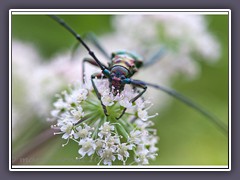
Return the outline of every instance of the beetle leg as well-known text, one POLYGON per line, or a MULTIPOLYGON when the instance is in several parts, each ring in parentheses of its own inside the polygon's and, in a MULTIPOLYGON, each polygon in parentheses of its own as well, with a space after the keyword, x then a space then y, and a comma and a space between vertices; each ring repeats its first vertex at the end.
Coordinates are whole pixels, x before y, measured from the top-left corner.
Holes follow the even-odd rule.
MULTIPOLYGON (((90 58, 84 58, 82 64, 82 81, 84 84, 85 80, 84 82, 85 72, 85 64, 86 62, 94 66, 98 67, 98 65, 94 59, 90 58)), ((106 66, 102 64, 105 68, 106 68, 106 66)))
POLYGON ((149 59, 144 62, 143 67, 147 67, 151 65, 152 65, 160 60, 161 60, 161 59, 166 53, 165 51, 167 50, 163 47, 161 47, 158 51, 153 54, 149 59))
POLYGON ((100 79, 103 78, 107 78, 101 73, 96 73, 92 75, 91 74, 91 79, 92 85, 97 96, 99 100, 100 101, 104 111, 104 113, 107 117, 108 116, 106 106, 102 103, 101 96, 101 95, 98 90, 94 82, 94 78, 100 79))
MULTIPOLYGON (((135 116, 129 121, 132 123, 134 123, 138 118, 139 117, 135 116)), ((136 90, 136 86, 133 86, 134 92, 140 93, 140 91, 138 90, 136 90)), ((142 96, 139 97, 143 100, 141 101, 143 101, 146 99, 142 96)))
MULTIPOLYGON (((147 86, 145 84, 141 83, 135 83, 135 81, 131 81, 130 85, 131 83, 134 87, 138 87, 144 89, 142 91, 138 93, 138 95, 131 99, 130 102, 132 103, 136 101, 139 97, 143 97, 142 96, 145 92, 147 90, 147 86)), ((124 114, 127 108, 124 108, 120 116, 117 118, 115 119, 120 119, 124 114)))

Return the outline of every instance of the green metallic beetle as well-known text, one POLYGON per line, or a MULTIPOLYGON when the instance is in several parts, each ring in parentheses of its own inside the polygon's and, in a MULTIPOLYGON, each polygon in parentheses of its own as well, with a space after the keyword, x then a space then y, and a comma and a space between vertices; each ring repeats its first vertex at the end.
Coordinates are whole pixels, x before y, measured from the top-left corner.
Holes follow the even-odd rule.
MULTIPOLYGON (((78 34, 60 18, 54 15, 48 15, 60 24, 72 34, 86 49, 91 57, 92 58, 84 58, 83 63, 83 74, 85 71, 84 63, 87 62, 95 66, 98 66, 102 72, 91 75, 91 81, 95 92, 98 98, 102 105, 105 115, 108 116, 106 106, 102 103, 101 99, 101 95, 98 90, 93 79, 98 78, 96 79, 107 78, 109 81, 109 87, 113 94, 115 96, 123 91, 126 84, 130 84, 134 88, 140 88, 143 90, 138 92, 138 93, 130 102, 134 102, 146 92, 148 86, 158 89, 174 97, 192 108, 196 110, 208 118, 214 123, 222 130, 226 133, 228 131, 223 123, 216 117, 186 97, 176 91, 162 86, 149 83, 139 80, 132 79, 132 76, 143 66, 145 67, 150 65, 159 60, 164 53, 164 49, 162 48, 153 55, 153 56, 143 63, 142 58, 138 55, 132 52, 126 51, 119 51, 113 52, 110 57, 109 55, 100 44, 95 36, 91 33, 87 34, 86 38, 92 42, 98 49, 109 61, 108 66, 101 63, 94 53, 83 40, 83 38, 78 34)), ((127 108, 124 108, 120 116, 115 119, 121 118, 124 114, 127 108)))
MULTIPOLYGON (((100 73, 96 73, 91 76, 91 82, 99 100, 100 100, 104 110, 105 115, 108 115, 107 112, 105 105, 103 104, 101 100, 101 96, 94 82, 95 77, 96 78, 98 79, 103 78, 108 78, 109 82, 109 86, 110 90, 113 94, 115 96, 123 91, 126 84, 131 84, 135 87, 138 87, 143 89, 138 95, 129 101, 132 102, 132 103, 142 96, 142 94, 146 91, 147 87, 142 81, 132 80, 131 78, 138 70, 138 69, 142 67, 143 63, 140 56, 131 52, 125 51, 117 51, 112 53, 111 60, 112 61, 108 63, 109 66, 107 67, 102 64, 99 65, 96 60, 87 58, 84 59, 82 63, 87 62, 93 65, 99 66, 102 70, 102 72, 100 73)), ((126 110, 126 107, 121 114, 117 119, 121 118, 124 114, 126 110)), ((83 70, 85 71, 84 64, 83 66, 83 70)), ((91 56, 94 58, 95 56, 96 55, 91 56)))

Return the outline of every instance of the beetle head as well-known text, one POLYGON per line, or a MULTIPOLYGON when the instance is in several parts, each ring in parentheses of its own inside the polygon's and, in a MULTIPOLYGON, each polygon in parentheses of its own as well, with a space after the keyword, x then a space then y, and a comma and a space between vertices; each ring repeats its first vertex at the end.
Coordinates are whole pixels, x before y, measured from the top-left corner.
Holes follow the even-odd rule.
POLYGON ((128 71, 125 67, 119 66, 114 66, 111 70, 109 81, 110 82, 109 85, 112 92, 115 97, 117 94, 122 92, 126 83, 124 81, 127 77, 129 72, 128 71))

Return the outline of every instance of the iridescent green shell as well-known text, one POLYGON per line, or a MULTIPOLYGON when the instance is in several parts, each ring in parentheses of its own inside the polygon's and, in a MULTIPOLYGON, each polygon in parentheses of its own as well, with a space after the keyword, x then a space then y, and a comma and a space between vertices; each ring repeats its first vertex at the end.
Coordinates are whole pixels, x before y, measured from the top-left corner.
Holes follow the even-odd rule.
POLYGON ((123 51, 117 51, 112 53, 112 63, 110 64, 110 68, 114 67, 115 66, 121 66, 125 68, 129 71, 129 77, 133 76, 135 72, 139 71, 138 70, 142 65, 143 64, 142 57, 137 54, 132 52, 125 51, 121 50, 123 51))

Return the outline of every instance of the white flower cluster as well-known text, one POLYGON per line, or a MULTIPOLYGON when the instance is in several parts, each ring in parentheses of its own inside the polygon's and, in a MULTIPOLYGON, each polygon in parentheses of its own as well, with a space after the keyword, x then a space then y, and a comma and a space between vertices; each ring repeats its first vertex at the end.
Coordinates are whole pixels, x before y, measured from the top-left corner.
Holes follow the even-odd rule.
MULTIPOLYGON (((170 53, 175 53, 176 56, 180 54, 194 61, 194 57, 190 54, 195 51, 205 58, 206 61, 213 61, 218 59, 220 55, 220 46, 215 37, 208 29, 208 25, 204 15, 187 15, 183 13, 179 12, 180 13, 170 13, 151 15, 120 15, 114 16, 112 23, 115 30, 112 35, 117 39, 116 44, 109 42, 111 44, 110 48, 120 48, 141 51, 145 52, 150 50, 157 46, 159 49, 162 45, 167 47, 166 51, 170 51, 170 53), (123 47, 118 47, 122 45, 123 47)), ((107 38, 109 36, 104 36, 107 38)))
POLYGON ((102 80, 97 82, 97 87, 99 88, 103 103, 107 108, 110 116, 105 116, 101 104, 92 88, 86 88, 76 83, 68 92, 66 90, 59 95, 57 95, 57 101, 52 105, 56 108, 50 112, 52 116, 49 120, 57 120, 56 124, 51 127, 59 131, 54 134, 61 134, 63 139, 68 141, 62 146, 65 146, 70 139, 78 143, 79 147, 78 153, 81 157, 76 159, 81 159, 88 156, 93 156, 98 158, 98 165, 102 164, 106 165, 119 164, 121 161, 123 165, 134 164, 144 165, 149 164, 149 159, 155 159, 158 149, 156 145, 158 138, 156 134, 156 130, 150 127, 154 124, 149 119, 157 115, 149 116, 147 111, 151 106, 148 101, 144 101, 143 99, 139 99, 134 103, 129 103, 130 99, 137 94, 130 87, 126 87, 122 93, 114 97, 109 90, 107 81, 102 80), (124 107, 128 108, 125 115, 118 120, 116 119, 120 114, 124 107))

